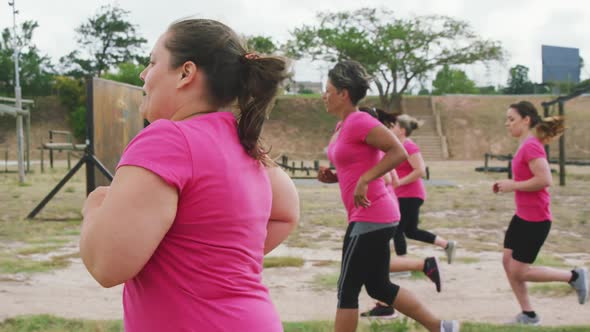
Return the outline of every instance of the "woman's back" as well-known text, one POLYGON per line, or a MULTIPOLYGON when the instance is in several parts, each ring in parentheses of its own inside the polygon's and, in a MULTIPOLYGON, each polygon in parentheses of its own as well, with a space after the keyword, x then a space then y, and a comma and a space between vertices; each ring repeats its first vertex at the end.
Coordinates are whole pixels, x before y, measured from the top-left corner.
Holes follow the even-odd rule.
POLYGON ((280 330, 280 321, 269 298, 267 289, 261 284, 262 262, 267 223, 270 215, 272 192, 265 168, 246 153, 238 138, 236 120, 230 112, 215 112, 179 122, 161 120, 152 124, 133 141, 125 152, 119 166, 132 165, 147 168, 178 189, 179 197, 176 217, 173 224, 150 259, 139 274, 125 284, 124 301, 126 330, 195 330, 206 331, 239 330, 243 331, 280 330))

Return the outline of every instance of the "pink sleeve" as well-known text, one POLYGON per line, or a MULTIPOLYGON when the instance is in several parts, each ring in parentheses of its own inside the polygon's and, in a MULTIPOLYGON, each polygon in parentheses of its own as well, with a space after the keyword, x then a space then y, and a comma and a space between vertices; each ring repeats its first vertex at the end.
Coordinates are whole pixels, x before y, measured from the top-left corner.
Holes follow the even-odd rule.
POLYGON ((140 132, 128 145, 125 150, 117 167, 126 166, 136 166, 144 168, 156 174, 169 184, 177 188, 180 193, 192 176, 192 167, 191 156, 185 137, 178 127, 171 121, 165 120, 158 120, 151 124, 140 132))
POLYGON ((368 135, 371 130, 382 124, 378 120, 374 118, 370 115, 364 112, 356 112, 350 115, 355 117, 351 119, 353 123, 355 139, 365 142, 368 135))
POLYGON ((532 160, 540 158, 546 158, 546 154, 544 148, 542 144, 528 143, 525 147, 524 153, 523 157, 526 162, 530 162, 532 160))
POLYGON ((405 141, 408 142, 404 144, 404 148, 405 148, 408 154, 408 155, 412 155, 416 153, 420 152, 418 145, 411 141, 405 141))

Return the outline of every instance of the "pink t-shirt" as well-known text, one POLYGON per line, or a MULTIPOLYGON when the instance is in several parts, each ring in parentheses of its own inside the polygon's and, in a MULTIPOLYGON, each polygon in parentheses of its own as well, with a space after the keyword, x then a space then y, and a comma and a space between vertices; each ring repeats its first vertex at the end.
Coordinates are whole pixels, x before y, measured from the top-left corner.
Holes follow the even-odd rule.
MULTIPOLYGON (((412 182, 402 186, 395 188, 395 192, 398 198, 419 198, 425 201, 426 197, 426 193, 424 185, 422 180, 423 179, 419 178, 412 182)), ((413 168, 407 159, 395 169, 400 179, 404 178, 413 171, 413 168)), ((409 156, 420 152, 418 145, 413 142, 410 138, 406 138, 403 144, 403 146, 406 150, 409 156)))
POLYGON ((338 135, 334 142, 329 145, 327 153, 330 160, 336 168, 343 203, 347 210, 349 222, 393 223, 399 221, 399 209, 395 209, 392 198, 388 192, 383 179, 379 178, 369 183, 368 187, 367 196, 371 203, 370 208, 354 207, 354 190, 359 179, 364 173, 373 167, 381 160, 383 153, 378 149, 367 144, 365 140, 370 130, 382 124, 366 112, 357 111, 352 113, 341 123, 337 125, 338 135))
POLYGON ((267 173, 262 165, 247 155, 238 138, 236 120, 230 112, 216 112, 178 122, 158 120, 142 131, 131 141, 124 152, 118 167, 129 165, 142 167, 154 173, 178 190, 179 198, 175 220, 148 262, 136 276, 125 283, 123 298, 125 331, 283 331, 280 319, 261 280, 263 253, 272 200, 271 188, 267 173))
MULTIPOLYGON (((516 215, 526 221, 535 222, 552 220, 550 208, 550 195, 546 187, 536 192, 515 191, 516 215)), ((512 170, 514 181, 525 181, 530 179, 534 176, 529 167, 529 161, 539 158, 546 158, 546 153, 543 145, 536 137, 532 136, 524 140, 515 155, 512 161, 512 170)))

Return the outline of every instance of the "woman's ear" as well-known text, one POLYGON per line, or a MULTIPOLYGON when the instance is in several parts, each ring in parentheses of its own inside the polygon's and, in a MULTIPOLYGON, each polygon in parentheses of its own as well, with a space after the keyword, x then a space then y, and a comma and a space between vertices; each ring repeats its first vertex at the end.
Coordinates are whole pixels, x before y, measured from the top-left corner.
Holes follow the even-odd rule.
POLYGON ((187 61, 181 66, 180 71, 180 79, 178 82, 177 87, 179 88, 187 85, 191 83, 196 77, 198 69, 194 62, 191 61, 187 61))

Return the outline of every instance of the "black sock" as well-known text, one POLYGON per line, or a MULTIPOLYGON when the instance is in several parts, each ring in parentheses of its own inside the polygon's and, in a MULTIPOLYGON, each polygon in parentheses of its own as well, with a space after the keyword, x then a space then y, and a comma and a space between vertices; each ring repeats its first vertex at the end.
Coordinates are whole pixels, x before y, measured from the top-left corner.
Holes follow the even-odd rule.
POLYGON ((534 318, 536 317, 536 313, 533 311, 523 311, 523 315, 524 314, 530 318, 534 318))
POLYGON ((570 271, 572 272, 572 276, 569 281, 570 283, 576 281, 579 275, 575 270, 570 271))

